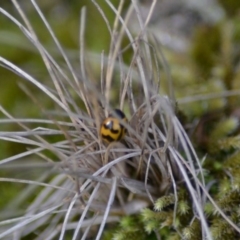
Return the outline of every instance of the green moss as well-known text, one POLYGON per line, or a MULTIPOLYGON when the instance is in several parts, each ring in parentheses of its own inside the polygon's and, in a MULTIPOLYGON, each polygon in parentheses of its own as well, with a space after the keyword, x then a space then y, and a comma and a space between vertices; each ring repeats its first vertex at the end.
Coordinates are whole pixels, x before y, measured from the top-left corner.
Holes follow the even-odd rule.
POLYGON ((240 5, 239 1, 231 0, 219 0, 219 2, 223 7, 228 15, 228 17, 232 17, 238 13, 240 9, 240 5))
POLYGON ((215 25, 216 26, 204 26, 196 29, 196 31, 193 38, 193 44, 190 51, 191 53, 192 58, 195 64, 196 73, 195 74, 199 81, 203 81, 207 79, 211 74, 212 69, 217 63, 219 59, 218 58, 219 53, 221 44, 221 32, 219 26, 215 25))

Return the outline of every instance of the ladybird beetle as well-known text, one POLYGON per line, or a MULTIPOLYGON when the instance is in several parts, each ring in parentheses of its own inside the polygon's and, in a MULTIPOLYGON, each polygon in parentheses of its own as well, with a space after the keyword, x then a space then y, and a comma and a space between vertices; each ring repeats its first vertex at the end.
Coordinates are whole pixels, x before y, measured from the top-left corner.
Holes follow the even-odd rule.
POLYGON ((101 125, 100 132, 102 139, 109 143, 112 142, 116 141, 120 141, 124 136, 126 134, 126 130, 124 126, 121 124, 119 120, 127 122, 127 119, 125 115, 121 110, 117 109, 115 109, 114 112, 115 113, 114 115, 110 114, 109 117, 104 120, 101 125))

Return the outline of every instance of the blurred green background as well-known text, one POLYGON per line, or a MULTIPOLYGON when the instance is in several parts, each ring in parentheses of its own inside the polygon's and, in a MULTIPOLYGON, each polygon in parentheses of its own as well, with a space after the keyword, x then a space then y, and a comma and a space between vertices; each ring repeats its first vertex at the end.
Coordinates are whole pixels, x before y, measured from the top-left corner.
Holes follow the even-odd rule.
MULTIPOLYGON (((153 34, 164 36, 174 36, 175 41, 161 44, 161 49, 166 57, 174 83, 174 90, 178 104, 179 110, 184 117, 183 124, 193 126, 195 119, 201 119, 204 115, 220 111, 220 117, 224 118, 239 110, 240 99, 239 94, 226 98, 222 97, 207 99, 206 94, 218 93, 240 89, 240 1, 232 0, 204 1, 201 6, 194 5, 198 0, 191 1, 178 7, 180 3, 176 1, 161 1, 156 7, 154 15, 148 26, 153 34), (187 101, 186 97, 193 98, 197 95, 202 96, 199 101, 187 101), (184 48, 177 49, 177 41, 183 42, 184 48), (211 13, 204 12, 210 5, 212 6, 211 13), (219 16, 214 19, 215 14, 219 16)), ((80 1, 42 0, 38 4, 70 59, 76 67, 79 66, 79 36, 80 14, 81 8, 85 5, 87 10, 85 44, 88 51, 99 54, 104 50, 107 54, 109 50, 110 36, 104 20, 94 4, 87 0, 80 1)), ((49 83, 49 76, 40 55, 18 27, 1 13, 0 18, 0 56, 16 65, 44 83, 49 83)), ((16 118, 34 118, 43 117, 40 111, 19 86, 21 82, 32 91, 37 99, 41 99, 41 103, 46 109, 51 107, 51 102, 35 87, 7 69, 0 67, 0 105, 16 118)), ((31 23, 39 39, 46 49, 62 64, 62 59, 50 35, 30 2, 30 1, 18 1, 31 23)), ((25 151, 26 146, 10 142, 0 141, 0 160, 25 151)), ((16 185, 1 184, 0 189, 1 194, 0 206, 4 206, 7 201, 16 195, 16 185)), ((10 1, 1 1, 0 7, 22 22, 18 13, 10 1)), ((115 16, 105 1, 97 1, 112 26, 115 16)), ((21 127, 15 124, 0 124, 0 131, 21 131, 21 127)), ((197 135, 196 145, 202 154, 209 150, 208 145, 203 151, 198 144, 202 144, 208 136, 197 135)), ((142 12, 146 13, 149 6, 149 1, 140 1, 142 12)), ((124 5, 124 12, 128 9, 130 1, 126 1, 124 5)), ((1 171, 1 176, 7 176, 7 172, 1 171)), ((120 1, 110 1, 116 6, 120 1)), ((0 118, 6 118, 1 112, 0 118)), ((126 55, 126 64, 128 60, 126 55)))

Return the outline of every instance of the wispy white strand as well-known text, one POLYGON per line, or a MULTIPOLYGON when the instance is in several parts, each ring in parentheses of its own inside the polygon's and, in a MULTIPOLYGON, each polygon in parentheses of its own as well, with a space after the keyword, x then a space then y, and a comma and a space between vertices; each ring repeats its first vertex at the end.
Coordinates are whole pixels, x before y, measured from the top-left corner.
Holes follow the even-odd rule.
POLYGON ((76 227, 74 233, 72 240, 77 240, 77 239, 79 236, 80 228, 82 228, 82 225, 85 217, 90 207, 90 205, 95 197, 96 194, 99 189, 100 185, 100 183, 98 183, 94 188, 93 192, 91 194, 90 198, 89 198, 86 206, 85 206, 80 218, 76 227))
POLYGON ((43 211, 37 214, 32 216, 32 217, 27 219, 23 221, 22 221, 16 225, 1 233, 0 234, 0 238, 2 238, 8 235, 13 233, 18 230, 24 227, 28 224, 48 214, 52 213, 55 209, 59 208, 62 204, 60 204, 58 205, 43 211))
POLYGON ((68 219, 73 207, 77 200, 79 198, 77 194, 72 198, 72 199, 67 211, 67 213, 66 213, 62 227, 61 233, 59 239, 59 240, 63 240, 64 239, 64 235, 66 230, 66 227, 68 219))
POLYGON ((104 230, 104 227, 106 223, 109 212, 112 204, 115 197, 116 189, 117 178, 115 177, 113 177, 112 186, 109 198, 106 209, 105 210, 102 223, 101 223, 98 233, 96 237, 96 240, 99 240, 101 238, 103 230, 104 230))
POLYGON ((171 150, 171 154, 172 154, 182 174, 188 189, 190 193, 193 200, 194 206, 195 206, 201 220, 201 223, 206 234, 208 240, 212 240, 212 236, 206 220, 200 200, 200 196, 196 196, 196 192, 193 187, 187 174, 185 169, 180 161, 180 160, 176 154, 175 151, 171 150))
POLYGON ((31 180, 16 179, 12 178, 0 178, 0 182, 8 182, 21 183, 35 185, 46 187, 50 187, 56 189, 62 190, 66 192, 76 193, 75 192, 75 191, 61 187, 45 183, 33 181, 31 180))
POLYGON ((45 149, 43 148, 37 148, 32 150, 31 150, 15 155, 8 158, 6 158, 0 161, 0 165, 6 164, 21 158, 31 155, 35 153, 41 152, 41 151, 45 149))
POLYGON ((49 88, 44 87, 44 86, 41 82, 37 80, 27 73, 20 68, 15 65, 9 61, 4 58, 0 56, 0 62, 1 62, 12 69, 13 70, 26 80, 27 80, 37 87, 41 90, 48 96, 63 109, 67 111, 66 107, 65 106, 52 92, 47 89, 49 88))

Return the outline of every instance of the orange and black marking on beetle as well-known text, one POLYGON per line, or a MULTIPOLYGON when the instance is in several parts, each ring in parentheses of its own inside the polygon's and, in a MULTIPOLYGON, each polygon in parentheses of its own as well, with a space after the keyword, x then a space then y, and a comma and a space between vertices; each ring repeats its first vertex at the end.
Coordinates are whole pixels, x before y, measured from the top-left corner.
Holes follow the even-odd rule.
POLYGON ((109 117, 104 120, 101 125, 100 132, 102 139, 109 143, 111 142, 118 141, 119 141, 125 136, 126 132, 126 128, 121 124, 119 120, 124 121, 127 123, 127 119, 124 113, 119 109, 115 109, 114 112, 115 113, 114 115, 110 114, 109 117))

